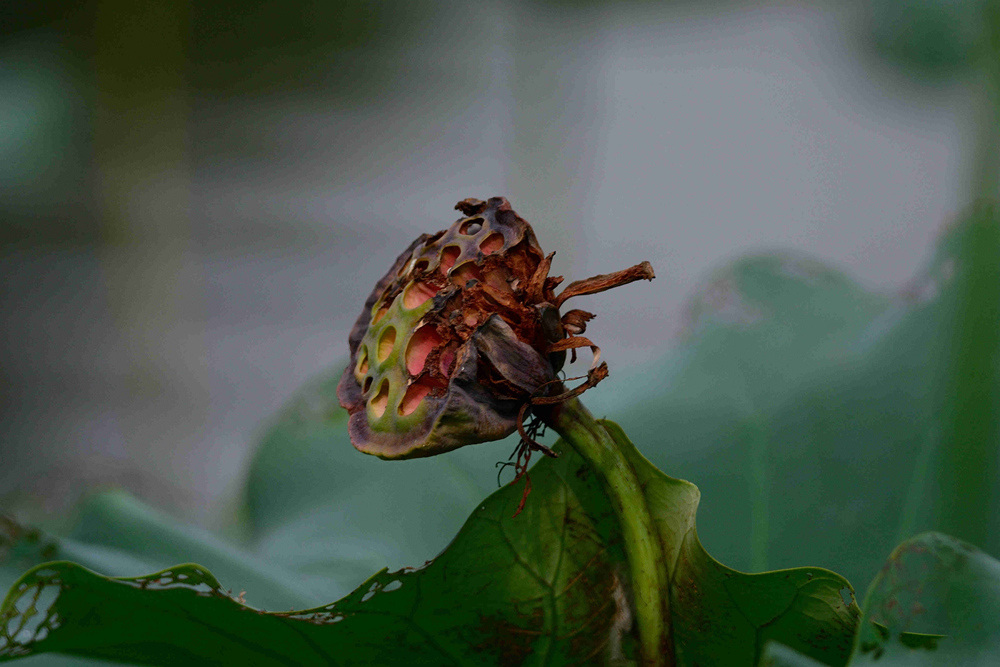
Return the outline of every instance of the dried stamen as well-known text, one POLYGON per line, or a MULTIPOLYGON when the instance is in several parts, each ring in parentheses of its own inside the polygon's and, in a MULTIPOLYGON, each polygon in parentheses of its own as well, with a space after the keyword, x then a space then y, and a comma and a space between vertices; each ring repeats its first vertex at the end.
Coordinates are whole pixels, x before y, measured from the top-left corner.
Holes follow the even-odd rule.
MULTIPOLYGON (((531 405, 551 405, 563 402, 569 399, 580 395, 600 382, 608 377, 609 373, 608 367, 606 362, 602 362, 599 366, 589 371, 586 376, 579 376, 574 378, 570 378, 566 381, 573 381, 586 378, 585 382, 572 389, 554 396, 536 396, 530 399, 531 405)), ((561 384, 563 380, 555 380, 545 384, 561 384)))
POLYGON ((573 336, 581 334, 585 332, 587 323, 596 316, 592 313, 578 309, 573 309, 564 314, 560 320, 567 334, 573 336))
POLYGON ((520 441, 506 464, 502 464, 501 471, 509 465, 513 465, 515 472, 515 477, 509 484, 514 485, 524 477, 525 487, 521 499, 512 517, 515 518, 522 512, 532 488, 528 471, 532 452, 538 450, 555 459, 559 455, 549 448, 537 442, 536 438, 544 434, 545 428, 544 423, 537 415, 533 415, 525 428, 523 421, 528 404, 524 404, 519 412, 518 423, 518 429, 521 435, 520 441), (513 463, 509 463, 511 459, 515 459, 513 463))
POLYGON ((648 260, 637 265, 614 273, 597 275, 590 278, 570 283, 556 299, 553 304, 558 307, 568 299, 577 296, 598 293, 639 280, 652 280, 656 277, 648 260))

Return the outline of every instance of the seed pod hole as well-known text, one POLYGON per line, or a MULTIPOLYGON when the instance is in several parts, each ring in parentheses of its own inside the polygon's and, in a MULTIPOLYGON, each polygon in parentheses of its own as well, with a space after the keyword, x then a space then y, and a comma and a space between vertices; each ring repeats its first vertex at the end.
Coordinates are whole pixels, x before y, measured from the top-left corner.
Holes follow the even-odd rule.
POLYGON ((373 379, 370 375, 364 379, 363 393, 366 394, 369 392, 373 379))
POLYGON ((474 235, 481 231, 483 224, 483 218, 474 218, 463 223, 459 230, 462 235, 474 235))
POLYGON ((424 243, 424 247, 428 247, 432 245, 440 239, 444 235, 447 230, 440 230, 434 234, 429 237, 424 243))
POLYGON ((435 388, 444 388, 445 384, 434 380, 428 376, 424 376, 418 380, 414 381, 407 389, 399 405, 398 411, 401 416, 406 416, 412 414, 417 408, 426 396, 435 388))
POLYGON ((401 277, 405 275, 410 267, 412 262, 409 256, 402 264, 398 270, 396 276, 401 277))
POLYGON ((385 412, 388 403, 389 385, 388 379, 383 379, 378 392, 370 401, 369 405, 376 418, 381 418, 385 412))
POLYGON ((460 287, 464 287, 470 280, 477 280, 482 281, 482 274, 478 267, 469 262, 460 266, 453 271, 451 275, 451 280, 460 287))
POLYGON ((364 376, 368 372, 369 364, 367 348, 362 347, 360 352, 358 365, 357 367, 356 374, 359 378, 364 376))
POLYGON ((395 343, 396 337, 396 331, 394 327, 388 326, 379 338, 377 355, 379 362, 384 362, 391 353, 395 343))
POLYGON ((411 310, 422 305, 436 294, 437 290, 432 286, 426 283, 418 281, 411 284, 404 293, 403 300, 403 304, 405 308, 411 310))
POLYGON ((443 340, 436 330, 434 325, 427 324, 416 330, 410 340, 405 354, 407 370, 413 376, 419 375, 423 370, 428 356, 443 340))
POLYGON ((503 248, 504 242, 504 238, 502 234, 495 232, 487 237, 480 245, 480 249, 484 255, 489 255, 494 253, 503 248))
POLYGON ((372 319, 372 324, 377 324, 387 313, 393 300, 387 300, 381 305, 378 308, 372 319))
POLYGON ((415 263, 414 268, 414 272, 417 273, 425 272, 429 265, 429 261, 426 259, 420 259, 415 263))
POLYGON ((461 252, 460 248, 456 246, 447 246, 442 252, 439 267, 439 269, 442 275, 447 275, 457 260, 461 252))

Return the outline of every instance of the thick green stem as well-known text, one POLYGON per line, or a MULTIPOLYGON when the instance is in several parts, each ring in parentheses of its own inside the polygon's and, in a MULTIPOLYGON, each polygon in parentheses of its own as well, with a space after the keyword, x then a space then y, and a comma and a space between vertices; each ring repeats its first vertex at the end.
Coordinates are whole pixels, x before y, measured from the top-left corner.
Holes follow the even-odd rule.
POLYGON ((995 472, 1000 456, 997 445, 1000 433, 1000 341, 996 333, 1000 327, 1000 183, 1000 1, 992 0, 985 4, 984 36, 980 58, 979 78, 981 94, 978 151, 974 172, 973 191, 976 201, 959 239, 957 271, 954 280, 954 314, 943 388, 945 392, 942 410, 942 438, 945 445, 940 475, 941 501, 937 529, 979 546, 988 544, 994 529, 983 510, 997 502, 995 472))
POLYGON ((974 80, 979 94, 978 105, 978 135, 976 143, 977 148, 973 170, 972 195, 974 199, 996 200, 1000 194, 1000 2, 995 0, 984 3, 983 26, 983 39, 979 54, 978 78, 974 80))
POLYGON ((605 430, 576 398, 554 406, 541 415, 548 425, 552 428, 587 461, 600 479, 617 517, 621 530, 628 563, 636 624, 639 632, 643 664, 654 665, 670 665, 674 663, 669 631, 668 601, 660 567, 662 559, 658 533, 641 486, 634 470, 605 430))

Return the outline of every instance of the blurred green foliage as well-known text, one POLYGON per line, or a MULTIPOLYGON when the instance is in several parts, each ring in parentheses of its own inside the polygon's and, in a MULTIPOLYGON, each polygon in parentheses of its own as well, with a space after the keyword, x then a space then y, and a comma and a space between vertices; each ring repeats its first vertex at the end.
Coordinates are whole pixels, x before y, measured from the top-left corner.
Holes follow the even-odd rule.
MULTIPOLYGON (((20 104, 5 115, 0 104, 0 119, 18 147, 30 146, 29 160, 12 150, 0 152, 9 172, 5 180, 18 186, 0 190, 0 243, 102 243, 156 232, 117 218, 116 183, 132 192, 127 175, 178 170, 190 179, 189 166, 219 159, 220 155, 200 155, 198 134, 201 99, 250 100, 259 95, 322 94, 348 109, 399 96, 401 104, 434 88, 433 79, 412 80, 411 56, 416 50, 439 46, 445 54, 450 40, 493 27, 475 17, 465 20, 461 6, 427 1, 368 4, 359 0, 237 3, 231 1, 127 3, 109 0, 76 2, 6 3, 0 11, 0 53, 4 53, 8 85, 0 88, 9 99, 21 99, 41 84, 48 92, 33 105, 20 104), (7 50, 25 47, 29 63, 20 64, 7 50), (18 118, 32 120, 24 127, 13 121, 18 118)), ((980 16, 985 0, 873 0, 849 5, 866 16, 858 41, 882 62, 893 62, 918 80, 936 83, 967 72, 976 63, 984 38, 980 16)), ((523 35, 536 41, 511 63, 514 123, 523 140, 512 148, 511 159, 529 174, 527 184, 553 169, 567 179, 575 176, 572 166, 551 164, 543 150, 558 150, 571 138, 573 117, 562 118, 567 104, 573 105, 573 91, 561 89, 560 65, 578 54, 566 53, 559 34, 549 41, 528 30, 523 35)), ((508 6, 529 20, 534 12, 561 12, 568 24, 600 20, 595 3, 515 0, 508 6)), ((557 190, 559 178, 552 178, 547 187, 557 190)))
POLYGON ((864 581, 898 541, 921 530, 947 530, 996 554, 1000 544, 991 527, 997 519, 998 385, 997 252, 995 210, 986 206, 946 232, 927 269, 895 300, 872 294, 841 274, 803 258, 749 258, 719 272, 693 303, 689 339, 659 365, 636 377, 630 391, 651 398, 635 405, 608 405, 639 443, 662 441, 665 432, 673 446, 643 449, 654 464, 697 482, 704 493, 702 537, 715 555, 739 568, 787 567, 805 560, 837 569, 853 581, 864 581))
POLYGON ((967 73, 970 68, 976 65, 984 36, 982 14, 988 0, 871 0, 867 5, 872 48, 882 58, 918 78, 937 80, 967 73))
MULTIPOLYGON (((938 533, 927 533, 906 541, 894 550, 870 587, 864 603, 864 612, 850 665, 906 666, 911 667, 935 665, 995 665, 1000 659, 1000 563, 966 543, 938 533)), ((808 667, 818 663, 785 647, 771 645, 763 664, 773 667, 808 667)))
POLYGON ((84 78, 111 68, 121 76, 108 84, 127 96, 161 94, 164 88, 182 87, 233 95, 266 89, 305 86, 320 66, 336 62, 343 77, 339 84, 354 82, 362 89, 394 62, 390 57, 374 61, 370 54, 385 51, 387 46, 402 49, 445 9, 440 3, 420 2, 371 4, 353 0, 331 3, 313 1, 238 3, 227 0, 213 0, 201 3, 157 1, 136 4, 109 0, 87 0, 83 2, 7 3, 3 10, 0 39, 41 32, 58 35, 63 44, 77 54, 84 78), (368 56, 361 58, 359 50, 367 50, 368 56))

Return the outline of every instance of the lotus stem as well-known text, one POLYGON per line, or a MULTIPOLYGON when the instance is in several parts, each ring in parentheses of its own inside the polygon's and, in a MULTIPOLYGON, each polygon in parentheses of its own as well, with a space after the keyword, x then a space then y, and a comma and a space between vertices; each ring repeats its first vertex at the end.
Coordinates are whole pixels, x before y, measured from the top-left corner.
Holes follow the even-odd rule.
POLYGON ((578 399, 571 398, 546 410, 535 408, 549 427, 553 428, 588 464, 598 476, 615 512, 622 533, 631 583, 633 607, 644 665, 669 665, 673 663, 670 644, 668 604, 658 541, 658 532, 641 485, 633 468, 608 434, 578 399))

